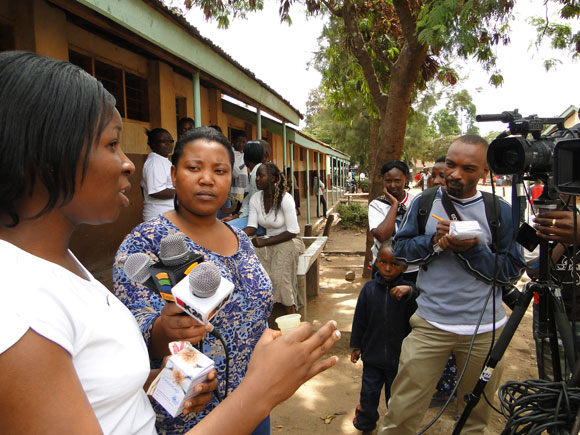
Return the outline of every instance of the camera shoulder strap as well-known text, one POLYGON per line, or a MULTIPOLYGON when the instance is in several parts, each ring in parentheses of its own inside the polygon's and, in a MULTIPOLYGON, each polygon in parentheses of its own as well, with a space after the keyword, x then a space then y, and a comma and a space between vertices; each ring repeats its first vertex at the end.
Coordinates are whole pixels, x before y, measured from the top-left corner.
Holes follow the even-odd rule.
MULTIPOLYGON (((495 213, 499 213, 500 207, 498 199, 492 194, 488 192, 482 191, 484 206, 486 215, 486 219, 492 235, 492 242, 490 248, 492 252, 496 252, 497 237, 499 233, 500 221, 495 213)), ((424 191, 418 199, 419 203, 418 216, 418 232, 420 236, 425 233, 425 226, 432 207, 433 202, 437 193, 438 187, 433 187, 424 191)), ((461 220, 456 210, 444 189, 443 188, 442 204, 449 216, 455 215, 457 220, 461 220)))
POLYGON ((442 205, 444 208, 450 219, 454 221, 458 221, 462 220, 455 208, 445 189, 442 189, 442 195, 441 199, 442 205))
MULTIPOLYGON (((424 191, 418 199, 419 203, 418 214, 418 225, 419 235, 424 234, 427 220, 431 210, 433 202, 437 193, 438 187, 433 187, 424 191)), ((499 226, 499 220, 495 215, 494 210, 500 211, 498 199, 492 194, 488 192, 482 191, 485 211, 489 227, 493 234, 499 226)), ((453 212, 458 216, 456 211, 446 193, 443 197, 447 197, 453 208, 453 212)), ((447 214, 450 214, 446 207, 447 214)), ((443 202, 443 206, 445 207, 445 202, 443 202)))

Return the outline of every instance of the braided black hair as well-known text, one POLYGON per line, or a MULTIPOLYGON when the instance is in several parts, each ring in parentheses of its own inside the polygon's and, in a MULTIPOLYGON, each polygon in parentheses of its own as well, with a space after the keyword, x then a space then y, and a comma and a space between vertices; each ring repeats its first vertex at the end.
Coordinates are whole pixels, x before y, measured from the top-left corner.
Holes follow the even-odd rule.
POLYGON ((274 163, 270 162, 262 163, 266 168, 268 176, 274 177, 274 183, 271 195, 272 195, 272 206, 276 212, 280 209, 282 200, 286 191, 286 180, 284 175, 274 163))

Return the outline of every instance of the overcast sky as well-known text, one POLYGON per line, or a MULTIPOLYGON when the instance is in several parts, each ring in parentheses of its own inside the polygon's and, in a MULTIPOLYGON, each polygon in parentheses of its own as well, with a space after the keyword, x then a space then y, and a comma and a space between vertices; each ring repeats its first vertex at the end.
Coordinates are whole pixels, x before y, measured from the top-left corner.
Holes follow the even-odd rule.
MULTIPOLYGON (((278 0, 265 0, 265 6, 263 11, 249 15, 248 20, 234 20, 228 30, 219 30, 215 23, 206 23, 197 9, 191 11, 187 17, 200 31, 263 81, 273 88, 304 114, 309 91, 320 84, 320 73, 306 66, 313 56, 323 24, 323 18, 305 18, 303 11, 296 7, 292 11, 293 25, 279 23, 278 0)), ((517 108, 523 116, 534 114, 544 117, 553 117, 560 114, 571 105, 580 106, 580 87, 576 83, 580 75, 580 63, 571 61, 563 52, 555 54, 565 62, 554 70, 546 72, 541 61, 549 55, 549 49, 544 46, 539 54, 535 48, 529 48, 535 32, 526 22, 526 16, 532 13, 544 14, 540 1, 519 0, 515 13, 516 19, 512 24, 511 45, 496 48, 499 59, 498 65, 504 77, 504 84, 499 89, 489 85, 489 75, 475 62, 463 63, 464 73, 470 77, 456 86, 457 90, 466 89, 470 92, 479 113, 499 113, 517 108)), ((501 123, 477 123, 482 133, 505 128, 501 123)))

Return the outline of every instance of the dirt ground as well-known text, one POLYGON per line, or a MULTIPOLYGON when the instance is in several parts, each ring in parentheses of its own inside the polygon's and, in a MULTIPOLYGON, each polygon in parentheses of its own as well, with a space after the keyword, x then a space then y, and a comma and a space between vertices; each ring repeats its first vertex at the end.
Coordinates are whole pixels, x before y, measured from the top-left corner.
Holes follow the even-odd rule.
MULTIPOLYGON (((339 364, 311 380, 299 389, 294 396, 276 408, 272 414, 272 433, 305 434, 352 434, 361 433, 352 426, 355 406, 358 402, 362 370, 362 363, 351 364, 349 346, 351 323, 358 294, 365 281, 361 278, 363 257, 348 253, 364 251, 365 233, 359 230, 344 230, 339 223, 333 229, 325 250, 333 254, 323 254, 320 270, 320 292, 318 296, 308 300, 308 320, 318 327, 331 319, 336 319, 343 337, 333 349, 332 354, 339 356, 339 364), (351 282, 345 280, 345 273, 348 269, 356 272, 356 280, 351 282)), ((537 377, 535 350, 532 334, 532 315, 530 306, 512 341, 503 359, 505 368, 502 380, 523 380, 537 377)), ((436 434, 451 434, 455 422, 456 406, 452 403, 440 420, 435 423, 427 433, 436 434)), ((486 434, 498 434, 503 430, 505 418, 494 412, 486 434)), ((424 419, 424 426, 435 416, 439 408, 429 409, 424 419)), ((382 416, 386 409, 383 399, 379 411, 382 416)), ((520 286, 527 280, 523 279, 520 286)))

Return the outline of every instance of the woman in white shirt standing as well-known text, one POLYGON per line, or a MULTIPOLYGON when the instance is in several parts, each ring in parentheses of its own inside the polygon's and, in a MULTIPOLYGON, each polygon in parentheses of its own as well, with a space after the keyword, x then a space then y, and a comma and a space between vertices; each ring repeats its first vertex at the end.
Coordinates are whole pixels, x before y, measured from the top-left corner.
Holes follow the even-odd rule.
POLYGON ((298 258, 305 250, 302 240, 296 237, 300 232, 293 198, 286 190, 285 178, 276 165, 270 162, 261 164, 256 175, 256 184, 259 191, 250 198, 250 208, 248 226, 243 230, 250 236, 254 236, 259 225, 266 228, 266 236, 256 237, 252 240, 257 255, 269 275, 273 285, 274 295, 273 300, 284 305, 287 313, 295 313, 301 302, 298 297, 297 286, 297 270, 298 258))
MULTIPOLYGON (((123 124, 113 96, 94 78, 72 64, 31 53, 0 52, 0 157, 0 274, 14 278, 14 285, 0 285, 0 296, 4 302, 0 308, 0 432, 14 434, 155 435, 155 415, 143 388, 151 375, 146 347, 135 320, 127 308, 84 268, 69 249, 69 241, 74 230, 81 224, 98 225, 115 221, 129 201, 126 195, 135 167, 122 151, 120 141, 123 124)), ((317 361, 339 339, 335 322, 330 322, 309 338, 311 330, 306 323, 282 337, 268 329, 256 346, 244 382, 188 434, 250 433, 269 413, 274 405, 288 398, 302 382, 338 362, 336 357, 317 361)), ((207 392, 217 387, 215 380, 195 386, 202 394, 189 400, 188 411, 201 411, 212 396, 207 392)))
POLYGON ((174 203, 175 189, 172 183, 171 174, 171 163, 168 158, 173 151, 174 141, 170 133, 166 130, 162 128, 156 128, 150 131, 146 130, 148 144, 152 151, 148 156, 143 167, 143 177, 141 183, 144 199, 143 220, 146 221, 166 212, 174 209, 174 203))

